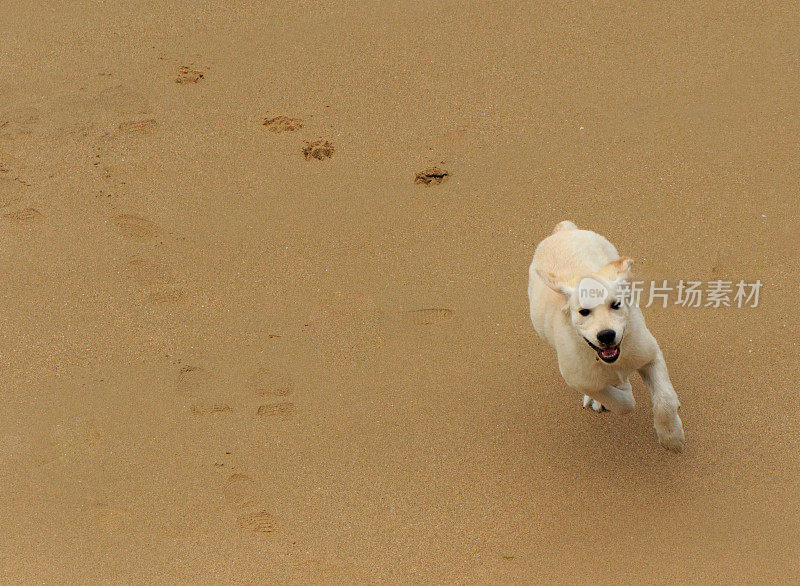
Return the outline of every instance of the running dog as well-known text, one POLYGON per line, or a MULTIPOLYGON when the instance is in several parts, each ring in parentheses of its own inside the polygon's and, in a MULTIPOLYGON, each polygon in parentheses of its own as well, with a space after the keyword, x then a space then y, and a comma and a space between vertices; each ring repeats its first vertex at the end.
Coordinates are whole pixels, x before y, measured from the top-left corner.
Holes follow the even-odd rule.
POLYGON ((685 441, 682 423, 678 413, 680 402, 670 380, 663 356, 655 339, 646 327, 642 313, 638 306, 623 299, 624 285, 630 276, 629 271, 633 261, 627 257, 620 257, 615 247, 603 237, 591 231, 578 229, 572 222, 564 221, 557 225, 552 234, 538 244, 530 266, 528 292, 532 322, 537 335, 556 349, 560 372, 567 384, 583 394, 583 406, 598 412, 605 410, 620 414, 630 413, 636 406, 628 376, 635 370, 640 373, 651 395, 654 425, 660 443, 669 450, 682 451, 685 441))

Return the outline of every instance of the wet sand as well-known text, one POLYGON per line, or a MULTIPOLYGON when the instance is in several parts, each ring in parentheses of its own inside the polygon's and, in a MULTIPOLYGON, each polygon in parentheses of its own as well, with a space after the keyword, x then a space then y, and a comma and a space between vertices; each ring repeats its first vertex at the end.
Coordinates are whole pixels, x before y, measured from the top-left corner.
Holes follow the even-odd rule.
POLYGON ((499 4, 373 7, 327 2, 285 2, 237 9, 177 2, 11 2, 0 13, 0 211, 2 414, 0 418, 0 580, 7 582, 484 583, 749 583, 798 581, 800 425, 797 408, 798 189, 800 117, 796 7, 643 7, 499 4), (758 308, 648 308, 645 319, 659 340, 681 401, 688 446, 682 455, 668 453, 656 442, 646 391, 636 377, 637 411, 627 418, 587 411, 560 378, 553 352, 535 337, 527 311, 527 269, 535 244, 565 218, 605 235, 635 261, 641 279, 762 280, 758 308))

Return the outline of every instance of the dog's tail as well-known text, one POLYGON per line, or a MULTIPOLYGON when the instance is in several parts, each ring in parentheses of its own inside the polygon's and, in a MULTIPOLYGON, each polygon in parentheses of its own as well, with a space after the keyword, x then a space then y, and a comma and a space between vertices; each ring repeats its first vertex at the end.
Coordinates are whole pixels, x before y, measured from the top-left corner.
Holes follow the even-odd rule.
POLYGON ((553 234, 563 231, 570 230, 578 230, 577 226, 571 221, 565 220, 556 225, 553 230, 553 234))

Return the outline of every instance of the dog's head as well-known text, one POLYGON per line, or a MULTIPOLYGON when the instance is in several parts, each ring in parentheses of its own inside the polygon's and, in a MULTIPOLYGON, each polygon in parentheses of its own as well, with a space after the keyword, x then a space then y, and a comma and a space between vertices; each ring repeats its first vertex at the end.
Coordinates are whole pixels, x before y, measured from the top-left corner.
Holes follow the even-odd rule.
POLYGON ((537 271, 540 277, 550 288, 564 296, 566 302, 562 310, 567 314, 572 325, 604 363, 613 363, 619 358, 621 351, 621 342, 627 330, 630 306, 622 300, 621 284, 629 278, 629 271, 633 261, 626 256, 609 263, 596 273, 588 275, 573 275, 565 277, 559 277, 549 273, 537 271))

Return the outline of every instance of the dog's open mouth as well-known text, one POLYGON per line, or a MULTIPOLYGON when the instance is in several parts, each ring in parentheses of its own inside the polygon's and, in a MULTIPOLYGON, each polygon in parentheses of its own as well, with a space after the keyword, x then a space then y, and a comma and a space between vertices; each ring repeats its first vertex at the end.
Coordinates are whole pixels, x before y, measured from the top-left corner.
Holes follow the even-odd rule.
POLYGON ((607 363, 612 363, 617 360, 620 354, 620 344, 615 345, 613 346, 599 347, 593 344, 587 339, 584 336, 584 338, 586 341, 596 352, 600 359, 607 363))

